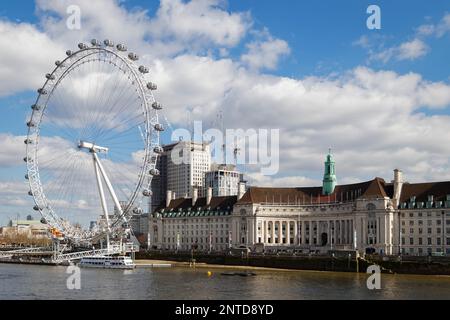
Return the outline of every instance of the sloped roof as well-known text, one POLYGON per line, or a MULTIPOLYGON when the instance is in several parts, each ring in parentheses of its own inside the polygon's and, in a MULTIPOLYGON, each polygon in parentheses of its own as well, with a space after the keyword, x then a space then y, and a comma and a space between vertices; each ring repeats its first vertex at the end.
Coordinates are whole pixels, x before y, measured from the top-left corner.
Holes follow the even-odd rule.
POLYGON ((190 208, 192 211, 201 210, 212 210, 210 211, 219 210, 232 210, 233 206, 237 201, 237 196, 216 196, 211 198, 211 204, 207 205, 206 197, 198 198, 194 206, 192 204, 192 198, 181 198, 172 200, 168 206, 163 205, 157 208, 155 211, 158 212, 162 210, 166 211, 178 211, 181 209, 182 211, 186 210, 190 208))
POLYGON ((400 200, 400 202, 408 202, 412 196, 416 196, 416 202, 426 202, 429 195, 433 195, 433 201, 445 201, 447 195, 450 195, 450 181, 444 181, 442 182, 416 183, 412 184, 408 183, 403 184, 400 200))
POLYGON ((251 187, 238 202, 239 204, 254 203, 298 204, 311 204, 333 202, 343 202, 352 201, 358 198, 380 198, 392 196, 392 188, 388 187, 383 179, 378 177, 371 180, 359 183, 343 185, 337 185, 333 193, 329 195, 322 195, 322 187, 308 187, 286 188, 277 188, 251 187))

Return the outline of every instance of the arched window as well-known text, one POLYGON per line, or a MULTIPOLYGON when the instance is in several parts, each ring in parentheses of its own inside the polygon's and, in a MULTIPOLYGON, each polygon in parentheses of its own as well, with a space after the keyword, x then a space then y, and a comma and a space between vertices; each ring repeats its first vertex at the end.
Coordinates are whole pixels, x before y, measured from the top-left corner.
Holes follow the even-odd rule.
POLYGON ((368 211, 372 210, 376 210, 376 205, 372 203, 369 203, 369 205, 368 203, 366 207, 368 211))

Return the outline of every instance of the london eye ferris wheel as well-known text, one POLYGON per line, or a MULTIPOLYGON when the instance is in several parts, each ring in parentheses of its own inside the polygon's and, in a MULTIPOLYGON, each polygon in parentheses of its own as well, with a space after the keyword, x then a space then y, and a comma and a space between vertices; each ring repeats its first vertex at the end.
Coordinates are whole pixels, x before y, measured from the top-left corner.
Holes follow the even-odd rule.
POLYGON ((65 60, 56 61, 54 70, 46 75, 46 81, 38 91, 36 102, 31 106, 31 117, 27 123, 28 133, 25 140, 27 173, 25 177, 29 183, 29 193, 35 201, 34 210, 39 211, 46 223, 61 237, 76 241, 91 240, 123 234, 128 229, 128 223, 132 216, 143 212, 147 197, 151 196, 150 184, 153 176, 160 174, 156 167, 157 156, 162 152, 159 135, 164 129, 157 116, 163 106, 155 100, 153 93, 158 87, 152 82, 148 81, 149 69, 145 66, 138 64, 139 55, 128 51, 125 45, 106 40, 102 43, 94 39, 88 44, 80 43, 76 51, 67 51, 65 60), (77 222, 89 222, 100 216, 98 226, 90 229, 81 227, 77 222))

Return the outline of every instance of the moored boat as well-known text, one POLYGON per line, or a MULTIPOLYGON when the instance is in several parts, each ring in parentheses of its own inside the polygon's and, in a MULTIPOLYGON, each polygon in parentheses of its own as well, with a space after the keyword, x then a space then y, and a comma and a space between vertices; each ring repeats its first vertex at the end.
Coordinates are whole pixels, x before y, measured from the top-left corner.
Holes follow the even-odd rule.
POLYGON ((77 266, 84 267, 100 268, 115 269, 135 269, 135 264, 132 259, 128 256, 95 256, 91 257, 83 257, 77 266))

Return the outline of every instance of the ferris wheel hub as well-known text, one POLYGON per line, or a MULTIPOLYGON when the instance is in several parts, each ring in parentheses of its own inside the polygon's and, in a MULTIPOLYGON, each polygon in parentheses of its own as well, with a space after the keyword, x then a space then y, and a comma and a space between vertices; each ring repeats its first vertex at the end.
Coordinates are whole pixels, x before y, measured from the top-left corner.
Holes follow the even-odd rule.
POLYGON ((78 148, 81 149, 86 149, 90 151, 90 152, 101 153, 107 153, 109 149, 109 148, 96 145, 93 143, 85 141, 81 141, 81 139, 78 143, 78 148))

